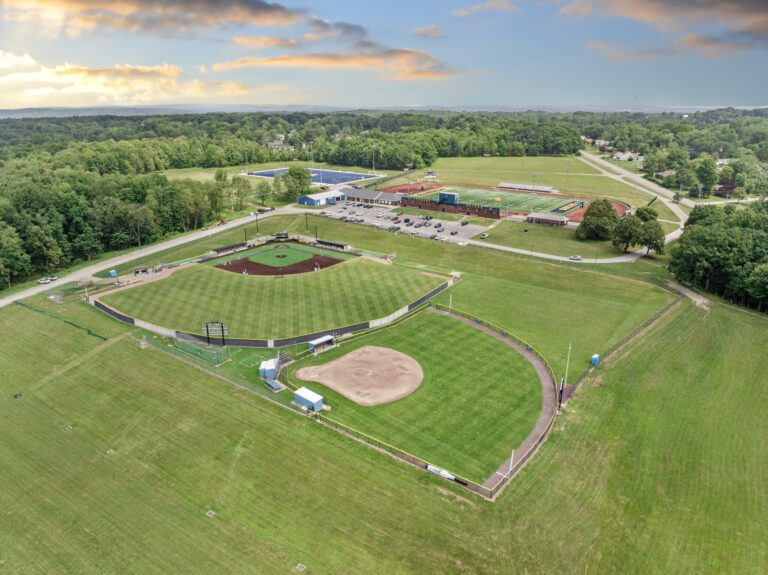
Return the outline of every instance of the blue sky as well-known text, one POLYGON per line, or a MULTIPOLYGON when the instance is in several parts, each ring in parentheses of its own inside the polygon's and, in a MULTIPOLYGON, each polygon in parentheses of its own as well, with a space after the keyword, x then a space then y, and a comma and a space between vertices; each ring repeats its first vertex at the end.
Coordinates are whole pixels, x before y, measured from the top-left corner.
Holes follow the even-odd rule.
POLYGON ((0 0, 0 107, 65 106, 190 103, 373 106, 445 105, 486 106, 649 106, 768 105, 768 3, 763 0, 486 0, 355 2, 336 0, 267 2, 263 0, 122 0, 118 3, 95 0, 0 0))

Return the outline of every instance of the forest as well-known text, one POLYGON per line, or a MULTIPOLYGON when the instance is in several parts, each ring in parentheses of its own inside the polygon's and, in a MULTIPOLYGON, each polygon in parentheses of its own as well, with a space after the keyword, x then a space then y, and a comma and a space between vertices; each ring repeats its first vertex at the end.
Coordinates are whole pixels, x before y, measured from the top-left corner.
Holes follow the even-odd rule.
MULTIPOLYGON (((609 139, 615 146, 645 153, 654 169, 676 167, 680 178, 690 178, 685 188, 702 194, 724 178, 732 178, 744 194, 764 194, 768 188, 768 111, 742 111, 727 109, 690 115, 663 114, 400 112, 205 114, 124 117, 110 116, 61 118, 10 119, 0 121, 0 287, 86 261, 106 252, 143 245, 171 234, 199 228, 275 193, 290 202, 308 184, 298 172, 267 190, 263 184, 254 191, 244 177, 227 178, 223 171, 209 184, 190 180, 169 181, 160 171, 175 168, 219 168, 270 161, 311 160, 333 164, 395 170, 429 167, 438 157, 567 155, 577 153, 584 145, 580 136, 609 139), (720 172, 712 173, 715 157, 735 160, 720 172)), ((677 189, 679 181, 663 182, 677 189)))

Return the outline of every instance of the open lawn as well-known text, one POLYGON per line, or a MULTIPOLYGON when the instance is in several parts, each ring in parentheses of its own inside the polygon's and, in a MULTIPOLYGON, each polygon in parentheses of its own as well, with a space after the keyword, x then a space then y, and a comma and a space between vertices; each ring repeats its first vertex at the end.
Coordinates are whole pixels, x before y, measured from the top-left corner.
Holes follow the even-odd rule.
MULTIPOLYGON (((521 249, 541 252, 563 256, 580 255, 586 260, 605 257, 614 257, 620 253, 610 242, 588 241, 581 241, 576 239, 575 230, 571 228, 563 228, 509 221, 504 221, 495 226, 490 232, 490 236, 486 241, 490 243, 505 245, 521 249)), ((480 239, 478 235, 475 239, 480 239)))
MULTIPOLYGON (((62 322, 13 305, 0 310, 0 326, 13 335, 0 341, 0 501, 5 515, 0 537, 0 566, 9 573, 289 573, 302 561, 311 573, 715 573, 764 573, 768 568, 766 509, 768 505, 768 453, 762 440, 768 432, 764 409, 768 363, 768 319, 716 303, 709 312, 686 303, 594 372, 560 416, 546 444, 494 504, 484 502, 439 479, 409 467, 203 373, 153 349, 141 350, 132 338, 100 340, 62 322)), ((78 304, 55 306, 59 313, 99 322, 78 304)), ((558 268, 574 290, 588 290, 574 272, 558 268)), ((553 293, 546 266, 539 266, 541 290, 553 293)), ((493 315, 502 315, 511 299, 496 298, 493 315)), ((514 272, 534 264, 506 257, 514 272)), ((447 259, 443 251, 421 252, 425 260, 447 259)), ((629 283, 613 277, 618 292, 629 283)))
POLYGON ((296 386, 305 386, 323 395, 333 408, 329 417, 479 483, 488 478, 532 430, 542 407, 542 390, 535 370, 525 358, 512 348, 489 335, 455 319, 425 311, 398 326, 361 338, 315 357, 308 357, 289 367, 289 380, 296 386), (424 379, 420 387, 410 395, 393 403, 370 407, 361 406, 320 384, 298 380, 294 375, 297 369, 311 365, 321 365, 365 345, 377 346, 395 349, 416 359, 424 370, 424 379))
POLYGON ((230 337, 257 339, 274 339, 296 336, 353 324, 386 316, 424 295, 446 280, 398 265, 386 265, 358 258, 321 271, 285 276, 245 276, 202 265, 194 265, 176 272, 166 279, 103 296, 102 301, 126 314, 168 328, 201 334, 201 323, 208 321, 228 322, 230 337))

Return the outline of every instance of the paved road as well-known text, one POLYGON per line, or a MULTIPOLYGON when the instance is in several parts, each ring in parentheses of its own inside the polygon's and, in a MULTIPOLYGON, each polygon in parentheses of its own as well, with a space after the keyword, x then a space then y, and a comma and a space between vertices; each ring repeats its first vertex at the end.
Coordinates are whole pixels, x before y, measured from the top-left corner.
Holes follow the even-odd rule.
MULTIPOLYGON (((60 277, 57 283, 65 283, 88 280, 96 273, 105 269, 120 266, 133 260, 217 234, 254 220, 253 216, 245 216, 230 221, 226 224, 196 231, 165 241, 131 251, 125 254, 101 261, 60 277)), ((53 286, 49 284, 35 286, 0 299, 0 308, 19 300, 52 290, 53 286)), ((268 213, 272 215, 302 213, 306 210, 288 206, 268 213)))

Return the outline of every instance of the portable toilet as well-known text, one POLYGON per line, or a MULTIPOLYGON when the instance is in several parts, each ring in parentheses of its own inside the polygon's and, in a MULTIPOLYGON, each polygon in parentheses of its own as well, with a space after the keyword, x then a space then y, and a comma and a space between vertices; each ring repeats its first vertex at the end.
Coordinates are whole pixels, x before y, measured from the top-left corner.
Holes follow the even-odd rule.
POLYGON ((117 278, 118 276, 118 272, 115 270, 110 270, 108 273, 108 277, 111 278, 117 278))
POLYGON ((262 361, 259 368, 259 374, 262 379, 267 381, 276 379, 277 375, 277 359, 275 358, 262 361))
POLYGON ((320 395, 304 387, 302 387, 294 392, 294 401, 298 404, 312 411, 317 412, 323 410, 323 396, 320 395))
POLYGON ((594 366, 598 365, 600 358, 599 354, 594 354, 591 359, 591 364, 594 366))

